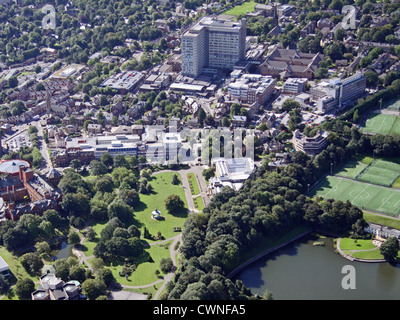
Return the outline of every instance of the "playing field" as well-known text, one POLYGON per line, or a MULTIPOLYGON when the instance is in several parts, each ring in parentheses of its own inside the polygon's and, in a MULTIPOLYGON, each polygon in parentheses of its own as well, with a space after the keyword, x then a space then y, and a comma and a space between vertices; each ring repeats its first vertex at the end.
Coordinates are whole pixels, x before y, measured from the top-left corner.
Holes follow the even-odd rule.
POLYGON ((391 187, 395 180, 399 177, 400 173, 400 164, 388 161, 377 159, 360 174, 356 179, 357 180, 361 181, 380 185, 384 186, 391 187))
POLYGON ((396 100, 391 100, 387 102, 384 106, 385 109, 393 110, 398 111, 400 111, 400 99, 396 100))
POLYGON ((225 15, 232 15, 236 16, 240 15, 245 14, 248 12, 253 12, 256 4, 258 4, 257 3, 253 1, 248 1, 250 2, 244 2, 241 4, 236 6, 231 9, 224 12, 222 13, 225 15))
POLYGON ((400 117, 395 115, 383 114, 371 114, 367 120, 363 128, 362 127, 362 131, 367 133, 390 134, 400 134, 400 117))
POLYGON ((346 163, 338 172, 335 172, 335 175, 347 178, 354 179, 355 179, 357 175, 361 173, 368 165, 368 164, 360 162, 361 161, 351 160, 346 163))
POLYGON ((310 195, 313 197, 320 196, 326 199, 332 199, 344 201, 348 200, 354 205, 360 208, 393 216, 397 216, 400 212, 400 190, 381 186, 373 185, 358 181, 343 178, 335 176, 328 176, 327 178, 322 180, 312 191, 310 195))

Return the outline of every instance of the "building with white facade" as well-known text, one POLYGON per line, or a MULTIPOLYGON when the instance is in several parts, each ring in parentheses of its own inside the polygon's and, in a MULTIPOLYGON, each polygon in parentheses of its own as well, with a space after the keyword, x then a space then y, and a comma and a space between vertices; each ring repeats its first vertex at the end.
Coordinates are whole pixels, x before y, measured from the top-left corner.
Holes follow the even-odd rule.
POLYGON ((239 61, 245 59, 246 43, 246 20, 237 21, 223 20, 213 17, 206 16, 201 19, 182 36, 182 74, 193 77, 198 76, 201 72, 203 67, 223 69, 233 69, 233 66, 239 61))
POLYGON ((215 169, 216 175, 209 180, 208 190, 208 194, 211 195, 218 193, 222 190, 223 187, 227 186, 237 191, 242 187, 244 182, 248 179, 253 172, 255 168, 254 161, 250 158, 234 158, 230 159, 220 158, 212 159, 212 165, 215 169))
POLYGON ((140 136, 136 135, 117 135, 113 136, 103 136, 89 137, 85 139, 79 138, 71 138, 67 139, 66 144, 66 151, 75 150, 82 150, 87 152, 90 151, 94 152, 94 158, 99 159, 104 153, 108 153, 112 156, 115 156, 117 154, 138 156, 138 145, 141 141, 140 136))
POLYGON ((291 94, 296 95, 305 91, 305 86, 308 80, 307 78, 289 78, 284 82, 283 92, 287 94, 291 94))
POLYGON ((5 277, 9 277, 7 276, 11 275, 9 266, 1 256, 0 257, 0 275, 3 275, 5 277))
POLYGON ((314 137, 308 137, 303 135, 298 129, 294 131, 293 138, 293 146, 296 151, 301 151, 309 155, 315 155, 323 151, 328 144, 327 137, 328 136, 327 132, 323 131, 318 132, 314 137))
POLYGON ((357 100, 365 94, 366 84, 366 76, 360 72, 344 79, 335 78, 328 81, 324 81, 309 90, 314 101, 317 101, 317 111, 320 113, 334 113, 339 110, 357 103, 357 100))
POLYGON ((270 98, 273 93, 275 89, 275 79, 269 76, 263 76, 259 74, 243 74, 238 78, 233 80, 228 86, 228 93, 231 99, 243 103, 252 104, 257 102, 262 105, 270 98))

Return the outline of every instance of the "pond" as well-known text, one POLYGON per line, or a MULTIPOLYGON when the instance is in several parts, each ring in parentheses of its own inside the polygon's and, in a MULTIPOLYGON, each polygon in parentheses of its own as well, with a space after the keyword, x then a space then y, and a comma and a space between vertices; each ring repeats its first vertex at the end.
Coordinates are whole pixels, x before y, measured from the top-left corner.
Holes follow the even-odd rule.
POLYGON ((62 241, 58 250, 53 250, 51 253, 52 258, 56 260, 59 259, 64 258, 66 259, 74 254, 72 254, 72 249, 73 245, 70 244, 66 241, 62 241))
POLYGON ((317 240, 324 242, 325 246, 312 246, 316 239, 309 236, 286 246, 271 254, 260 259, 247 267, 237 274, 234 280, 239 278, 254 293, 264 295, 268 288, 275 300, 357 300, 400 299, 400 265, 387 263, 365 263, 347 260, 334 251, 333 238, 322 238, 317 240), (344 289, 341 282, 349 273, 342 271, 343 266, 354 266, 355 283, 355 289, 344 289))

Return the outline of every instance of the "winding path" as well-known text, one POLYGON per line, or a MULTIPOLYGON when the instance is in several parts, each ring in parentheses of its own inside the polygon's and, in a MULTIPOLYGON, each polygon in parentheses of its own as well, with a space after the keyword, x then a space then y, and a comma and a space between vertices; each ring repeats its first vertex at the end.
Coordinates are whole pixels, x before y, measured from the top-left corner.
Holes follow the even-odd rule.
MULTIPOLYGON (((207 187, 206 182, 202 174, 204 167, 200 166, 193 166, 188 169, 174 170, 163 170, 152 172, 156 174, 164 172, 179 172, 181 176, 182 186, 184 190, 188 205, 189 212, 199 212, 194 205, 193 198, 199 196, 199 194, 195 195, 191 194, 189 183, 186 175, 189 173, 195 174, 200 190, 200 195, 202 198, 205 206, 209 203, 210 199, 207 194, 207 187)), ((173 240, 169 248, 170 252, 170 256, 173 263, 173 270, 161 279, 149 284, 137 286, 132 286, 119 284, 122 289, 141 289, 151 287, 157 284, 163 283, 162 284, 155 294, 152 300, 157 300, 164 289, 167 283, 171 281, 178 265, 177 259, 178 249, 175 249, 177 243, 182 241, 182 233, 164 240, 151 243, 149 246, 158 245, 173 240)), ((73 248, 73 253, 79 260, 79 264, 85 264, 91 271, 93 269, 88 260, 94 257, 94 255, 86 256, 82 250, 82 246, 85 240, 83 236, 78 246, 73 248)))
POLYGON ((338 251, 341 256, 351 261, 367 262, 372 263, 376 263, 387 262, 387 260, 383 259, 364 259, 353 257, 352 254, 363 251, 374 251, 379 249, 379 247, 373 248, 374 249, 358 250, 349 250, 349 253, 344 253, 340 246, 341 237, 337 239, 337 244, 336 246, 338 251))

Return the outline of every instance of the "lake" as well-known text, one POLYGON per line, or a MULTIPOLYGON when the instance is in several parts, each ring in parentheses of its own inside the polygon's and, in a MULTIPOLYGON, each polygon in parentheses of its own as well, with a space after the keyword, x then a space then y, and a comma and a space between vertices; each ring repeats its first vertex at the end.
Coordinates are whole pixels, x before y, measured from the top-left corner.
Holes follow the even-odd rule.
POLYGON ((236 275, 234 279, 241 279, 245 285, 254 292, 263 296, 267 289, 271 292, 275 300, 357 300, 400 299, 400 265, 387 263, 372 263, 352 262, 342 257, 334 251, 333 238, 322 238, 317 240, 324 241, 325 246, 313 246, 312 243, 317 239, 308 236, 260 259, 244 269, 236 275), (355 271, 355 289, 342 289, 342 279, 347 276, 347 272, 342 273, 342 268, 348 265, 353 266, 355 271))

